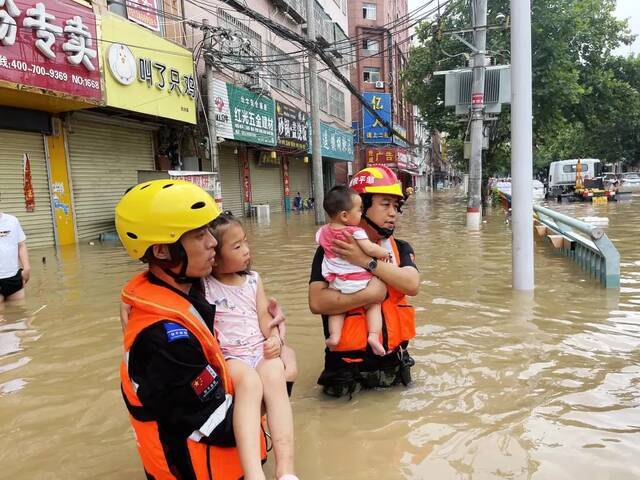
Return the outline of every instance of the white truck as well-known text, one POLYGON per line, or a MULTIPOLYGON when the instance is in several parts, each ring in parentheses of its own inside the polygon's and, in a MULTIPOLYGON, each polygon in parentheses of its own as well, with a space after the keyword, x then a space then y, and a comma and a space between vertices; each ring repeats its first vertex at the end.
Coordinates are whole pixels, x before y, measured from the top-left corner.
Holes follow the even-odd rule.
MULTIPOLYGON (((576 179, 576 174, 578 159, 552 161, 549 167, 547 196, 552 197, 557 197, 563 194, 568 194, 572 193, 575 187, 576 179)), ((601 176, 603 166, 599 159, 580 159, 581 169, 583 179, 591 179, 601 176)))

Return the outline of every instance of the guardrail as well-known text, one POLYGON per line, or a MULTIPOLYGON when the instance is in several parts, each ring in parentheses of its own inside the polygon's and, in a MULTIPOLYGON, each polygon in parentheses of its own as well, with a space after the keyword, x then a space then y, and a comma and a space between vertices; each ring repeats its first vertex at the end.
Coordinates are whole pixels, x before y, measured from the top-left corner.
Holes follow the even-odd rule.
MULTIPOLYGON (((602 283, 607 288, 618 288, 620 283, 620 256, 617 250, 602 228, 582 221, 542 206, 534 205, 534 220, 536 232, 541 236, 546 238, 560 253, 576 262, 580 267, 602 283)), ((498 193, 503 204, 507 209, 511 203, 511 196, 502 192, 498 193)))

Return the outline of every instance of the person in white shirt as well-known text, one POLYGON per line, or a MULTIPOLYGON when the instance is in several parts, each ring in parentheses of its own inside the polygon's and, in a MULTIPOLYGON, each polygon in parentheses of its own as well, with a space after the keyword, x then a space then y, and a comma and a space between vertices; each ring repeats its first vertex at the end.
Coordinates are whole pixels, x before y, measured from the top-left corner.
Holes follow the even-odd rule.
POLYGON ((26 236, 17 218, 6 213, 0 212, 0 305, 5 301, 23 300, 25 296, 25 292, 24 287, 29 280, 31 271, 26 243, 26 236))

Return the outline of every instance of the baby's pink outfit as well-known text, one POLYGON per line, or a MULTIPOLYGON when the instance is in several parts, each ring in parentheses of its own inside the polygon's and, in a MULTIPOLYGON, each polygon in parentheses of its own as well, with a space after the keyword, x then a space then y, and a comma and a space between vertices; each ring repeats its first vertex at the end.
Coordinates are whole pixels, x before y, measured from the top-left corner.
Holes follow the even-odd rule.
POLYGON ((204 292, 208 302, 217 306, 214 321, 214 332, 226 360, 233 359, 241 360, 254 369, 263 358, 263 344, 265 340, 260 328, 257 310, 257 301, 258 273, 252 271, 247 274, 242 285, 235 286, 223 284, 212 276, 206 277, 203 281, 204 292))
POLYGON ((346 294, 354 293, 366 288, 373 275, 363 268, 352 264, 336 256, 333 250, 333 241, 336 239, 341 240, 345 240, 344 233, 349 233, 357 240, 364 240, 369 238, 363 228, 352 226, 347 226, 343 228, 333 228, 328 224, 321 227, 316 234, 316 242, 324 249, 324 257, 322 265, 322 275, 332 288, 346 294))

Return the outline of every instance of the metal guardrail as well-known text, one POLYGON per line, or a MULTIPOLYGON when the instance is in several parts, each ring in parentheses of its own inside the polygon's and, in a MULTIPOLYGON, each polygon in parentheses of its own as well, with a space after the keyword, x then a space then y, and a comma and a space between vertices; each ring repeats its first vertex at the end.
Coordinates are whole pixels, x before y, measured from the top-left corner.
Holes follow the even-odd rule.
MULTIPOLYGON (((560 253, 576 262, 581 268, 597 279, 607 288, 618 288, 620 283, 620 254, 602 228, 587 223, 545 207, 533 205, 537 234, 545 236, 560 253)), ((511 196, 500 191, 499 194, 506 207, 511 205, 511 196)))

